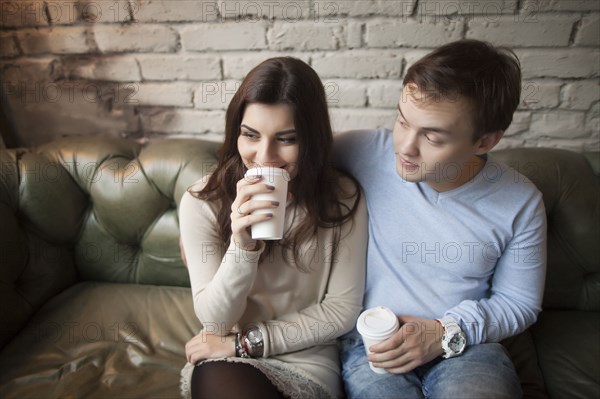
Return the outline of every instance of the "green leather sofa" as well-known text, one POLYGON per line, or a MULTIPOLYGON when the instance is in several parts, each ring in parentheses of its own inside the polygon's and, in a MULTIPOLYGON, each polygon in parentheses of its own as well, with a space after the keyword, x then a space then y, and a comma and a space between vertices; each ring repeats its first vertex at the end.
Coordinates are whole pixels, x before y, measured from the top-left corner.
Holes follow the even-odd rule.
MULTIPOLYGON (((189 139, 168 139, 146 143, 104 138, 67 138, 37 148, 0 150, 0 398, 178 398, 179 372, 184 363, 184 344, 200 327, 193 310, 187 273, 179 255, 177 207, 184 190, 194 181, 209 173, 214 164, 218 144, 189 139)), ((496 156, 526 174, 543 192, 549 219, 549 259, 544 308, 538 322, 524 333, 505 342, 518 369, 527 397, 578 398, 600 398, 600 224, 599 153, 585 155, 557 149, 517 149, 496 152, 496 156)))

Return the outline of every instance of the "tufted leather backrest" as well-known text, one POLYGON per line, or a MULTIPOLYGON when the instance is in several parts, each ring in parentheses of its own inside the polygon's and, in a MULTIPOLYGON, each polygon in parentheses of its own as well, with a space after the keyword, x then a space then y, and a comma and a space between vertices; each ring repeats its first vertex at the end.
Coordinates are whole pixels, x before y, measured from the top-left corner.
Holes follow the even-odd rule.
POLYGON ((156 140, 144 145, 132 141, 102 138, 67 138, 37 148, 0 151, 0 311, 2 315, 0 346, 3 338, 18 330, 32 313, 48 299, 78 280, 87 280, 182 286, 189 286, 188 274, 180 258, 179 245, 178 203, 187 187, 210 171, 215 164, 219 144, 189 139, 156 140))
MULTIPOLYGON (((529 178, 542 192, 548 220, 548 266, 543 307, 559 309, 600 310, 600 188, 599 179, 584 155, 569 151, 556 149, 528 148, 505 150, 494 152, 494 156, 529 178)), ((599 159, 600 153, 589 154, 591 159, 599 159)))
MULTIPOLYGON (((180 259, 178 244, 179 233, 176 209, 186 187, 213 169, 219 144, 197 140, 176 139, 153 141, 145 145, 131 141, 102 138, 67 138, 34 149, 0 150, 0 347, 21 328, 33 312, 47 300, 78 280, 89 280, 165 285, 189 286, 188 274, 180 259)), ((548 216, 548 270, 544 303, 545 308, 600 310, 600 191, 598 178, 583 155, 559 149, 511 149, 495 152, 495 156, 531 179, 542 192, 548 216)), ((599 158, 596 152, 590 159, 599 158)))

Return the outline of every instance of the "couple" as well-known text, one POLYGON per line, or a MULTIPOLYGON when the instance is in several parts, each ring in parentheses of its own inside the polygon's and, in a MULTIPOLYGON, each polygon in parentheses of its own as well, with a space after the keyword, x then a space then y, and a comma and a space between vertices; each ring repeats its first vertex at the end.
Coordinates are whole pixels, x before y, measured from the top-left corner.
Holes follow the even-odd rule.
POLYGON ((215 173, 192 186, 182 198, 179 214, 183 252, 189 269, 195 312, 205 328, 185 345, 188 363, 182 371, 182 395, 213 398, 326 398, 347 396, 351 398, 493 397, 512 398, 521 396, 520 382, 500 340, 518 333, 534 323, 541 306, 545 274, 545 215, 541 196, 532 183, 486 154, 497 144, 510 123, 520 98, 520 65, 512 52, 479 41, 465 40, 442 46, 408 68, 398 104, 398 115, 393 129, 347 132, 333 139, 322 82, 309 66, 294 58, 274 58, 261 63, 248 74, 227 109, 225 141, 215 173), (383 305, 397 314, 401 327, 391 338, 370 347, 369 356, 354 326, 361 309, 383 305), (274 189, 259 179, 243 178, 246 169, 256 164, 285 168, 291 176, 287 204, 255 200, 251 197, 274 189), (252 241, 249 227, 272 216, 251 214, 253 210, 286 207, 285 234, 281 241, 252 241), (377 375, 370 368, 368 362, 389 372, 377 375))

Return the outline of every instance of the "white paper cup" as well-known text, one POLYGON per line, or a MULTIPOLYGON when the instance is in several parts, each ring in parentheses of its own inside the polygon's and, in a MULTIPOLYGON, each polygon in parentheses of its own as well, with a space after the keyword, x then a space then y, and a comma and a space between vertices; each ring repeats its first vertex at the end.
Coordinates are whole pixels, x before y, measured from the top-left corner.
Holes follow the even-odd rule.
MULTIPOLYGON (((367 354, 373 353, 368 350, 370 346, 390 338, 399 328, 399 322, 397 316, 387 307, 380 306, 365 310, 360 315, 357 321, 357 331, 361 334, 367 354)), ((385 369, 374 367, 370 361, 369 364, 370 368, 375 372, 381 374, 388 373, 385 369)))
POLYGON ((280 205, 276 208, 266 209, 262 209, 252 212, 252 215, 269 213, 273 213, 273 218, 262 222, 256 223, 251 226, 252 239, 261 240, 277 240, 283 237, 285 218, 285 212, 287 200, 287 191, 290 178, 288 173, 285 169, 268 167, 257 167, 248 170, 245 174, 246 177, 262 175, 262 182, 276 187, 271 193, 253 195, 252 200, 259 200, 278 201, 280 205))

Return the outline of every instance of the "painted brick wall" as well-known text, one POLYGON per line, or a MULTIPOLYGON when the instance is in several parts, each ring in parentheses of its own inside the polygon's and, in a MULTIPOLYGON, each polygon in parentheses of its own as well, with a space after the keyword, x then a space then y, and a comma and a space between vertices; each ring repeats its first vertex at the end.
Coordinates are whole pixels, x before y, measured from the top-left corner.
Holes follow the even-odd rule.
POLYGON ((363 0, 351 1, 291 0, 229 1, 153 0, 59 0, 51 1, 0 0, 0 60, 1 100, 22 145, 36 145, 64 135, 100 135, 142 138, 157 136, 193 136, 221 140, 226 106, 245 74, 260 61, 275 55, 294 55, 309 63, 320 75, 326 90, 335 131, 383 126, 392 127, 403 74, 415 60, 437 46, 462 38, 475 38, 513 47, 521 60, 524 74, 522 103, 500 147, 538 146, 567 148, 579 151, 600 149, 600 2, 596 0, 363 0))

